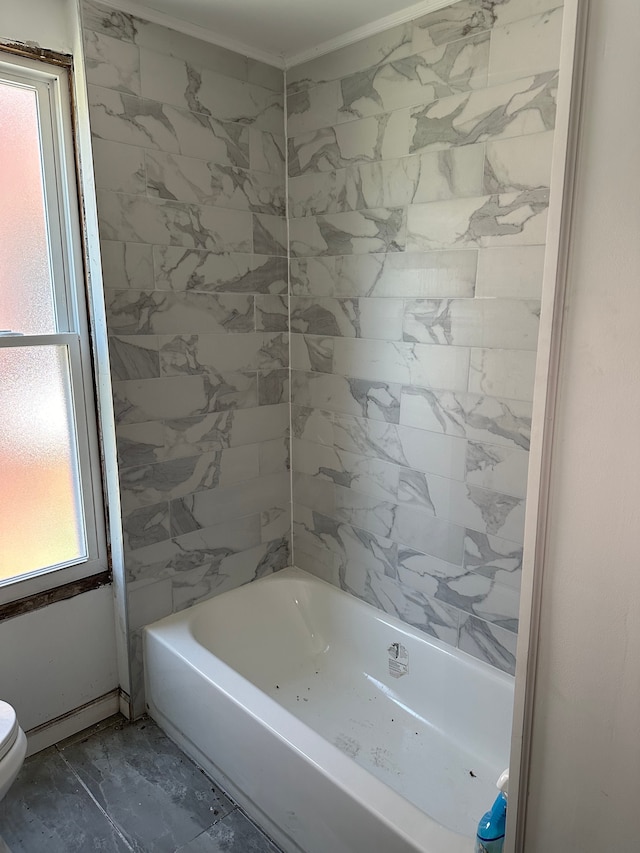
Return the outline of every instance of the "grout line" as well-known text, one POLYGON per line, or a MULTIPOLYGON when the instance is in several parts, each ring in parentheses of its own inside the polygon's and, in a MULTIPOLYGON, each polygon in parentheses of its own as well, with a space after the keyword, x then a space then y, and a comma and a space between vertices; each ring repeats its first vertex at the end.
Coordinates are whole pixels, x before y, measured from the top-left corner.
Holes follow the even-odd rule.
POLYGON ((99 811, 108 821, 127 848, 128 850, 135 851, 118 825, 99 802, 74 768, 64 755, 62 749, 56 745, 56 750, 61 759, 93 802, 99 811))
POLYGON ((291 299, 291 276, 290 269, 291 265, 290 236, 289 183, 288 120, 287 70, 283 74, 284 100, 284 144, 285 178, 285 206, 287 246, 287 257, 288 333, 288 357, 289 421, 289 462, 290 468, 289 472, 290 498, 290 564, 295 567, 294 536, 293 469, 293 436, 292 413, 292 362, 291 299))

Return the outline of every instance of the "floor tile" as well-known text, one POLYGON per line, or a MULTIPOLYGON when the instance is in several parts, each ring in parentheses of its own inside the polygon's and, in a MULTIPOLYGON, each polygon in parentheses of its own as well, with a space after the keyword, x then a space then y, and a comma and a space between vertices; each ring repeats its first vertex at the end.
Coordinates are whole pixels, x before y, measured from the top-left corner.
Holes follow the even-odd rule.
POLYGON ((208 830, 186 845, 179 849, 178 853, 278 853, 278 848, 240 811, 236 809, 208 830))
POLYGON ((5 798, 0 804, 0 825, 3 838, 12 853, 89 853, 94 850, 103 853, 124 853, 130 849, 114 827, 99 809, 54 747, 26 761, 18 778, 5 798))
POLYGON ((161 731, 152 721, 145 719, 133 724, 116 725, 81 741, 62 747, 61 753, 121 831, 136 852, 173 853, 176 849, 192 840, 233 809, 233 804, 161 731))

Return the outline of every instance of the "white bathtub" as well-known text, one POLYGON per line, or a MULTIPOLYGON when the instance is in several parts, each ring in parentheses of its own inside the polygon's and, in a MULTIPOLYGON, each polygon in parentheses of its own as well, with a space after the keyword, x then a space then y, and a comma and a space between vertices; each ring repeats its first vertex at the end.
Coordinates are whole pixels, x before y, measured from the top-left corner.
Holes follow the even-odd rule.
POLYGON ((298 569, 287 569, 147 626, 144 639, 146 688, 150 714, 168 734, 224 788, 287 853, 470 853, 477 821, 496 796, 495 781, 508 762, 514 681, 508 676, 417 631, 298 569))

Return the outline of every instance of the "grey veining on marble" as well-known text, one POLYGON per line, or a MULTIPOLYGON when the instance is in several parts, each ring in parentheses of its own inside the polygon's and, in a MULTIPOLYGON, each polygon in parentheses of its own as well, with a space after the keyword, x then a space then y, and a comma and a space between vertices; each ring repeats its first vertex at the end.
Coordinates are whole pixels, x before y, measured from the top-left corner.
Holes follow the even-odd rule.
POLYGON ((465 95, 454 95, 430 105, 412 111, 410 129, 411 138, 410 151, 414 152, 431 148, 445 148, 452 145, 470 144, 489 139, 502 138, 553 130, 555 123, 555 98, 558 76, 557 72, 549 72, 465 95))
POLYGON ((398 208, 385 209, 381 208, 295 219, 291 219, 289 225, 291 255, 297 257, 304 257, 322 255, 337 255, 403 251, 406 239, 405 210, 398 208))
POLYGON ((154 246, 153 253, 157 288, 163 290, 206 292, 273 293, 286 292, 287 286, 286 259, 256 254, 220 254, 208 251, 159 246, 154 246))
POLYGON ((290 564, 288 260, 285 196, 284 72, 231 51, 89 0, 83 6, 90 103, 106 301, 131 622, 132 698, 137 712, 144 708, 141 630, 145 621, 248 582, 290 564))
POLYGON ((291 372, 293 454, 294 554, 298 565, 506 671, 513 671, 534 375, 559 64, 558 35, 563 12, 553 0, 464 0, 294 69, 288 80, 291 372))
POLYGON ((489 33, 480 33, 455 42, 433 48, 429 51, 370 68, 340 80, 340 94, 338 112, 338 120, 356 117, 360 118, 371 114, 437 100, 455 93, 483 86, 486 81, 489 56, 489 33))
POLYGON ((84 7, 100 215, 129 579, 136 586, 139 614, 143 588, 156 589, 158 606, 179 609, 286 565, 292 548, 287 509, 293 499, 295 562, 400 618, 509 672, 513 667, 533 385, 555 119, 561 5, 553 0, 463 0, 288 70, 287 123, 283 121, 282 71, 90 1, 84 7), (294 494, 286 490, 291 465, 294 494), (289 189, 285 199, 285 150, 289 189))

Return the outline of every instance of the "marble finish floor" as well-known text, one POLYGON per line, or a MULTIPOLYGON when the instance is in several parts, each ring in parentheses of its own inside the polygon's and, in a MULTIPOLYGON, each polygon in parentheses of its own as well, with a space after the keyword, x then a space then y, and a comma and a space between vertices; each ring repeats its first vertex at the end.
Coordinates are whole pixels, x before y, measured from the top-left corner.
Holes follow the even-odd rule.
POLYGON ((94 850, 103 853, 237 853, 279 853, 278 849, 214 783, 147 717, 131 724, 120 717, 114 717, 28 759, 11 791, 0 804, 0 851, 4 850, 3 840, 11 853, 87 853, 94 850))

